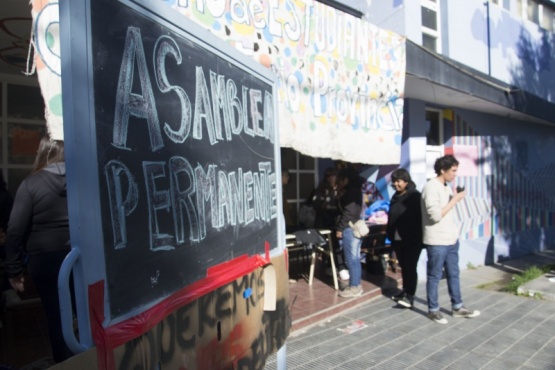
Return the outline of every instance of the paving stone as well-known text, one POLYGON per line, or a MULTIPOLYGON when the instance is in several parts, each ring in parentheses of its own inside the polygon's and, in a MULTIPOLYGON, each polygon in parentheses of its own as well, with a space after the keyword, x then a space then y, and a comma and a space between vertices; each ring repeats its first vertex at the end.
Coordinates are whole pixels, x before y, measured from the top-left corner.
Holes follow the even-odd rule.
MULTIPOLYGON (((465 270, 461 272, 463 296, 466 307, 481 310, 481 316, 471 319, 458 319, 451 317, 449 297, 444 282, 440 285, 440 303, 449 324, 439 325, 428 319, 424 282, 419 283, 414 310, 398 309, 389 297, 381 296, 301 333, 296 333, 287 339, 287 370, 306 369, 387 369, 456 370, 461 369, 510 370, 555 369, 555 302, 530 298, 477 288, 478 285, 499 280, 504 272, 494 266, 483 266, 475 270, 465 270), (355 319, 363 320, 369 326, 350 334, 339 331, 355 319)), ((278 369, 275 355, 269 358, 265 369, 270 370, 278 369)), ((525 261, 504 261, 504 265, 525 266, 525 261)))

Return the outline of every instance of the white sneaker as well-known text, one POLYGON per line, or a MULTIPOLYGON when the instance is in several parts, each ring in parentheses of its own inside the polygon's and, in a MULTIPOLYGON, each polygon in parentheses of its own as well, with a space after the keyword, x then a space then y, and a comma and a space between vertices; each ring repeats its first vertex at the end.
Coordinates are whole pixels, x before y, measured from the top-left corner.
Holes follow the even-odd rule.
POLYGON ((447 324, 448 322, 448 320, 443 317, 439 311, 434 311, 436 312, 429 312, 428 314, 428 318, 435 322, 439 324, 447 324))
POLYGON ((453 317, 462 318, 472 318, 476 317, 480 315, 480 311, 476 310, 470 310, 463 306, 457 310, 453 309, 452 314, 453 317))
POLYGON ((350 298, 359 297, 361 296, 363 291, 361 286, 350 286, 338 293, 339 297, 346 298, 350 298))
POLYGON ((344 269, 339 272, 339 278, 346 281, 350 279, 349 271, 346 269, 344 269))

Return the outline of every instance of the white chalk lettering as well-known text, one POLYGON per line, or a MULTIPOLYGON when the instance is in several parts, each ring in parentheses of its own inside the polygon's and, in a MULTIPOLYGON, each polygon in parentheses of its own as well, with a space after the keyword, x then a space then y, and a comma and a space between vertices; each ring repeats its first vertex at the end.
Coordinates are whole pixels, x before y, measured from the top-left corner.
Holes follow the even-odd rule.
POLYGON ((157 215, 157 211, 164 210, 169 212, 170 208, 170 195, 168 190, 157 190, 155 179, 166 177, 165 170, 165 164, 162 162, 152 162, 144 161, 143 167, 149 218, 150 249, 154 251, 161 250, 170 250, 174 249, 173 240, 173 236, 168 234, 160 233, 157 215))
POLYGON ((105 167, 106 180, 109 188, 110 212, 112 220, 113 242, 114 249, 126 248, 128 239, 127 218, 140 207, 146 207, 149 217, 149 245, 151 251, 167 251, 201 242, 208 234, 207 219, 211 221, 211 230, 217 231, 227 227, 245 226, 257 220, 264 223, 268 223, 277 218, 278 212, 276 185, 277 176, 270 162, 258 162, 258 171, 243 171, 242 167, 228 173, 222 170, 218 170, 215 164, 193 168, 184 157, 174 156, 168 162, 168 175, 166 175, 166 163, 159 161, 141 161, 146 192, 143 199, 139 196, 137 183, 130 171, 122 162, 112 160, 105 167), (161 231, 161 223, 158 218, 162 211, 172 220, 173 226, 164 225, 166 230, 173 230, 172 234, 161 231), (122 188, 127 183, 127 192, 122 188))
MULTIPOLYGON (((156 85, 162 94, 174 93, 179 99, 179 108, 166 113, 179 115, 174 122, 164 122, 163 131, 170 141, 177 144, 184 144, 189 137, 201 141, 206 130, 210 144, 214 145, 223 140, 232 141, 233 137, 245 133, 252 137, 261 136, 274 143, 274 130, 271 122, 266 122, 265 117, 273 117, 273 112, 266 112, 267 108, 273 110, 273 105, 262 101, 262 90, 241 86, 241 97, 238 96, 238 87, 234 81, 209 70, 210 89, 202 66, 195 66, 195 102, 193 110, 190 98, 183 87, 171 83, 165 67, 171 58, 178 67, 183 64, 183 56, 176 40, 169 36, 165 35, 158 38, 154 46, 152 61, 156 85), (247 120, 251 112, 251 123, 247 120)), ((155 98, 150 79, 140 31, 137 27, 129 27, 127 33, 120 71, 117 89, 112 144, 118 148, 132 151, 128 144, 129 116, 146 119, 152 152, 160 150, 164 145, 155 98), (140 86, 141 94, 137 94, 132 91, 134 86, 140 86), (134 76, 135 65, 137 66, 139 81, 135 81, 134 76)), ((264 90, 264 99, 272 100, 272 94, 264 90)), ((189 67, 183 73, 191 73, 189 67)))
POLYGON ((190 240, 197 243, 200 239, 199 230, 199 220, 193 197, 196 190, 194 178, 194 171, 189 162, 184 158, 177 156, 171 158, 169 164, 171 176, 170 188, 172 196, 176 239, 177 244, 184 244, 186 230, 190 230, 190 240), (185 218, 188 222, 188 228, 185 227, 185 218))
POLYGON ((231 131, 231 117, 230 105, 228 102, 228 96, 226 87, 225 76, 216 74, 215 72, 210 71, 211 93, 212 93, 213 111, 216 136, 219 140, 223 140, 222 133, 220 110, 223 114, 224 127, 226 136, 226 140, 230 141, 232 140, 231 131))
MULTIPOLYGON (((211 189, 215 189, 214 183, 215 165, 208 165, 208 174, 203 170, 202 166, 196 166, 195 171, 197 194, 197 207, 199 216, 200 234, 200 240, 204 239, 206 236, 206 214, 205 201, 211 199, 215 202, 211 189)), ((212 225, 214 228, 214 219, 219 210, 211 208, 212 225)))
MULTIPOLYGON (((231 130, 234 135, 239 135, 242 131, 243 126, 246 125, 244 121, 247 117, 243 112, 243 105, 237 95, 237 87, 234 81, 230 79, 228 80, 226 85, 227 87, 228 101, 230 105, 229 114, 231 130), (238 112, 237 113, 237 120, 235 120, 235 116, 234 111, 238 112)), ((243 96, 246 96, 246 92, 247 88, 243 86, 243 96)))
POLYGON ((274 136, 273 133, 275 128, 274 123, 274 108, 273 103, 274 105, 273 99, 271 94, 265 91, 264 106, 264 116, 263 120, 264 124, 264 137, 268 138, 272 144, 275 141, 273 140, 274 136))
POLYGON ((243 182, 244 186, 244 202, 245 220, 245 224, 249 224, 254 221, 255 216, 255 212, 253 207, 251 207, 251 203, 254 199, 253 188, 253 175, 251 171, 244 173, 244 178, 243 182))
POLYGON ((253 129, 252 132, 257 136, 264 137, 265 130, 262 128, 260 128, 260 121, 262 121, 262 117, 258 109, 259 105, 262 101, 262 95, 260 90, 250 89, 250 97, 251 105, 250 103, 251 111, 251 116, 253 129))
POLYGON ((237 173, 233 171, 228 174, 228 180, 230 185, 231 199, 231 203, 233 204, 233 208, 232 215, 237 215, 237 220, 232 220, 232 224, 235 225, 234 221, 241 224, 245 221, 244 206, 245 206, 244 202, 243 183, 242 168, 239 168, 237 173))
POLYGON ((155 55, 154 66, 155 77, 157 85, 161 92, 166 93, 172 91, 176 93, 180 101, 181 120, 178 130, 173 130, 169 123, 164 122, 164 130, 170 140, 176 143, 183 143, 189 135, 191 127, 191 103, 184 89, 178 86, 171 86, 167 78, 164 60, 168 54, 174 57, 179 66, 182 62, 182 55, 175 41, 171 38, 167 36, 162 36, 156 42, 154 54, 155 55))
POLYGON ((125 248, 127 241, 125 217, 132 213, 135 209, 138 203, 138 192, 137 185, 133 176, 126 166, 122 163, 116 160, 111 160, 106 164, 104 169, 108 191, 113 236, 115 249, 125 248), (127 182, 127 189, 124 201, 122 184, 127 182))
MULTIPOLYGON (((126 163, 122 160, 111 160, 104 167, 112 227, 113 249, 129 247, 130 231, 127 222, 136 222, 137 216, 148 215, 149 250, 158 253, 201 243, 210 234, 232 226, 236 235, 241 228, 255 222, 267 224, 278 218, 276 175, 272 168, 273 155, 263 150, 258 154, 254 148, 275 143, 275 102, 271 92, 252 80, 253 86, 239 85, 231 78, 215 71, 226 70, 218 65, 212 70, 205 71, 201 65, 184 65, 192 58, 182 53, 177 39, 167 35, 160 36, 145 50, 152 50, 152 57, 147 60, 139 27, 128 27, 118 79, 111 143, 115 148, 132 152, 131 159, 145 151, 137 137, 148 134, 150 158, 140 157, 132 163, 126 163), (220 168, 215 163, 191 163, 194 157, 197 162, 214 145, 232 142, 236 136, 264 161, 253 163, 252 158, 233 158, 233 146, 215 147, 213 153, 227 165, 220 168), (151 62, 154 80, 151 84, 147 62, 151 62), (135 177, 141 175, 144 183, 139 185, 135 177), (187 81, 187 86, 181 86, 175 81, 187 81), (158 111, 163 113, 163 126, 160 122, 158 111), (146 121, 145 129, 138 123, 141 119, 146 121), (193 145, 186 145, 188 140, 200 142, 193 145), (236 162, 236 168, 229 170, 229 164, 236 162), (156 95, 152 88, 153 83, 159 89, 156 95), (185 158, 182 153, 195 153, 185 158), (256 144, 252 149, 248 140, 256 144)), ((247 9, 250 15, 258 14, 257 0, 247 2, 235 0, 236 19, 240 18, 238 8, 247 9)), ((218 13, 227 0, 216 0, 206 6, 207 11, 218 13)), ((292 22, 287 32, 296 33, 298 26, 292 22)), ((249 83, 249 79, 241 75, 239 80, 249 83)), ((196 5, 204 10, 205 4, 196 5)), ((253 21, 246 16, 243 21, 253 21)))
POLYGON ((118 148, 127 149, 127 137, 129 121, 129 115, 146 119, 147 121, 151 147, 152 151, 156 151, 162 148, 163 144, 157 111, 147 66, 140 30, 135 27, 129 27, 127 33, 118 82, 116 100, 113 134, 113 145, 118 148), (132 93, 134 77, 134 68, 136 62, 137 64, 141 90, 142 95, 132 93))
POLYGON ((219 208, 218 212, 219 216, 218 223, 218 228, 223 227, 226 223, 225 217, 227 214, 227 224, 235 225, 236 216, 233 214, 235 209, 232 205, 231 187, 227 176, 225 172, 220 170, 218 173, 218 200, 219 208))
POLYGON ((205 120, 210 142, 213 145, 217 143, 212 112, 207 86, 202 67, 198 66, 196 68, 196 92, 195 109, 193 129, 193 137, 198 140, 202 140, 202 121, 205 120))

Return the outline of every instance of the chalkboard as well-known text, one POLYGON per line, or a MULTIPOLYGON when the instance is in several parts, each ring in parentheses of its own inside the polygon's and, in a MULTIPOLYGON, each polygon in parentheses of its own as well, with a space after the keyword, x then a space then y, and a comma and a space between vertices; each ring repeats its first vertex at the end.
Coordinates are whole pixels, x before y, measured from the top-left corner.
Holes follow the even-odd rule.
POLYGON ((274 248, 277 244, 277 182, 281 177, 276 172, 273 85, 237 62, 216 51, 175 26, 116 1, 91 1, 91 18, 94 103, 102 225, 110 315, 114 318, 137 310, 205 277, 209 268, 240 256, 264 253, 266 241, 274 248))

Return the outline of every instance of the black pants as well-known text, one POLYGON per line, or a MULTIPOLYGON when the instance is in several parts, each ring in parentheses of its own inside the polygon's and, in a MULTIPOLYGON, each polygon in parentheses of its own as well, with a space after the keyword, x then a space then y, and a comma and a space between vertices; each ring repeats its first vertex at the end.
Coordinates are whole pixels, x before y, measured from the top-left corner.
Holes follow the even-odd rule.
POLYGON ((59 299, 57 284, 58 277, 61 265, 69 251, 61 251, 59 252, 47 252, 29 256, 28 269, 31 277, 41 299, 46 314, 49 338, 50 340, 53 358, 56 363, 61 362, 74 355, 67 346, 63 337, 61 323, 59 299))
POLYGON ((422 250, 422 244, 415 244, 402 241, 393 241, 392 245, 401 268, 403 284, 403 290, 407 295, 414 296, 415 294, 418 281, 417 268, 418 261, 422 250))

